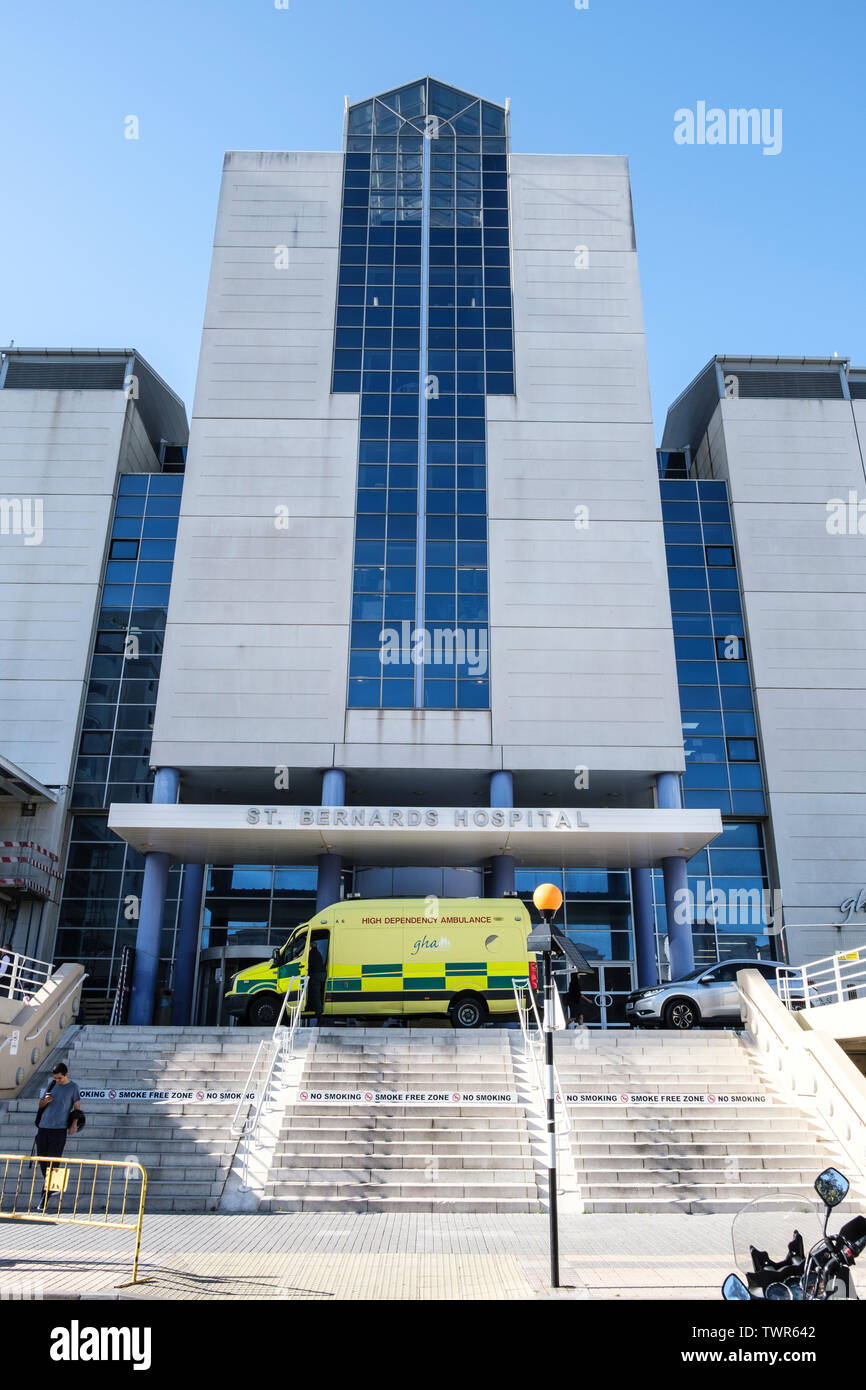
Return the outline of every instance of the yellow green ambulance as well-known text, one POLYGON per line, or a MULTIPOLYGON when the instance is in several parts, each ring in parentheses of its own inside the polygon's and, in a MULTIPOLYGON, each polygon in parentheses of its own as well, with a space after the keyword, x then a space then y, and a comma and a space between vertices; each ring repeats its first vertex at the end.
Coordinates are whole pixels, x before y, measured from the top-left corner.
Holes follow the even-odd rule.
POLYGON ((488 1019, 516 1014, 512 980, 530 976, 535 984, 535 956, 527 952, 526 942, 532 925, 525 905, 518 899, 428 899, 349 900, 332 905, 295 930, 269 960, 234 974, 226 1000, 228 1012, 244 1023, 263 1027, 275 1024, 286 993, 295 993, 306 974, 310 945, 314 942, 326 966, 323 1016, 398 1016, 447 1015, 456 1028, 478 1027, 488 1019))

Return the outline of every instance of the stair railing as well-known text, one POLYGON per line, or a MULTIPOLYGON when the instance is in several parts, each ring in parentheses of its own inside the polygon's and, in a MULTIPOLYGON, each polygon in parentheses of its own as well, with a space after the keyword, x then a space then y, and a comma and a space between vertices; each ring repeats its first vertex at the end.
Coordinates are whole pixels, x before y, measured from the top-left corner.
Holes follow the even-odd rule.
POLYGON ((33 997, 46 983, 55 969, 51 963, 27 956, 14 951, 0 949, 0 997, 18 1000, 27 1006, 33 997))
POLYGON ((776 972, 776 986, 779 997, 788 1008, 812 1007, 849 1002, 854 999, 866 997, 866 950, 854 947, 797 967, 779 966, 776 972))
MULTIPOLYGON (((531 1018, 535 1022, 539 1044, 543 1036, 543 1024, 538 1012, 535 996, 528 978, 522 979, 513 978, 513 985, 518 1017, 523 1037, 525 1058, 532 1064, 543 1113, 546 1098, 540 1050, 536 1047, 531 1028, 531 1018)), ((563 1146, 573 1127, 556 1066, 554 1062, 554 1076, 555 1092, 562 1114, 561 1123, 557 1125, 557 1144, 563 1146)))
POLYGON ((262 1040, 259 1045, 231 1124, 231 1134, 252 1139, 258 1129, 263 1111, 270 1092, 278 1061, 289 1061, 293 1057, 295 1038, 307 994, 308 977, 304 977, 299 983, 298 993, 286 991, 271 1037, 262 1040), (251 1107, 248 1097, 254 1085, 259 1069, 267 1056, 267 1067, 261 1085, 257 1090, 255 1102, 251 1107), (284 1022, 284 1016, 292 1018, 287 1028, 284 1022), (245 1115, 241 1115, 245 1106, 250 1106, 245 1115))

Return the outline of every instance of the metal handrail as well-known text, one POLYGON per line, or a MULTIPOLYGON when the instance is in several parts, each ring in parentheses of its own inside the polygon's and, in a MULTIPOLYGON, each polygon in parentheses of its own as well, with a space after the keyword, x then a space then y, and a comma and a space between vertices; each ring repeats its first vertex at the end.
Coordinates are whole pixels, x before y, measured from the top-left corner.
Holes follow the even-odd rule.
POLYGON ((789 1008, 818 1006, 833 1003, 841 1003, 860 998, 866 998, 866 950, 851 949, 799 966, 780 966, 776 972, 776 987, 779 998, 789 1008))
POLYGON ((231 1134, 241 1136, 252 1136, 258 1128, 265 1101, 271 1085, 277 1061, 285 1054, 287 1059, 293 1057, 295 1036, 307 993, 308 976, 300 980, 296 999, 292 998, 293 990, 287 989, 271 1036, 261 1041, 259 1045, 231 1124, 231 1134), (270 1050, 271 1056, 264 1079, 256 1097, 255 1107, 241 1119, 241 1112, 245 1105, 249 1105, 247 1098, 263 1057, 270 1050), (294 1006, 292 1020, 287 1032, 282 1022, 290 1001, 294 1006))
POLYGON ((54 969, 54 964, 13 951, 0 950, 0 998, 19 998, 26 1004, 49 979, 54 969))
MULTIPOLYGON (((536 1077, 539 1094, 543 1102, 545 1098, 545 1089, 540 1059, 537 1055, 528 1024, 530 1008, 537 1024, 539 1040, 543 1034, 542 1022, 538 1012, 534 994, 528 978, 522 979, 513 978, 513 987, 519 1020, 524 1042, 525 1054, 532 1062, 536 1077), (520 998, 521 991, 528 996, 529 1006, 522 1002, 520 998)), ((564 1093, 555 1064, 553 1065, 555 1090, 565 1121, 557 1128, 557 1141, 564 1140, 572 1133, 573 1127, 570 1114, 564 1098, 564 1093)))

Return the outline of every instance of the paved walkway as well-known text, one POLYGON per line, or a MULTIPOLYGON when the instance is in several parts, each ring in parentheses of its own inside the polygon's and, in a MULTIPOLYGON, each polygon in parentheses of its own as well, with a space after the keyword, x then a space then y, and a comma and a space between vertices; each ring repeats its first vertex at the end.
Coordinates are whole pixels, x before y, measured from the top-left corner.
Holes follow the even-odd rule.
POLYGON ((732 1268, 731 1221, 726 1215, 563 1215, 560 1225, 562 1291, 555 1295, 549 1288, 548 1220, 547 1215, 301 1214, 155 1216, 145 1217, 139 1277, 150 1282, 118 1289, 131 1275, 134 1237, 124 1232, 37 1222, 0 1220, 0 1298, 93 1297, 135 1299, 318 1299, 419 1300, 572 1298, 577 1299, 719 1299, 722 1280, 732 1268))

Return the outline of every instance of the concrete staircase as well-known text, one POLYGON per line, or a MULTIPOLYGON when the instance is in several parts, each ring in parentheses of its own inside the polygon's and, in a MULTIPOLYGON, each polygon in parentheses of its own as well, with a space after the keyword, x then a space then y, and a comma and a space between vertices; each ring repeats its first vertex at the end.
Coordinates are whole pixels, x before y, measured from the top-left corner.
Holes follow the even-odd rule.
MULTIPOLYGON (((389 1103, 371 1106, 305 1103, 287 1107, 260 1211, 440 1212, 537 1212, 539 1202, 525 1113, 521 1105, 408 1106, 389 1103)), ((343 1089, 414 1091, 516 1091, 508 1031, 490 1030, 466 1032, 432 1029, 323 1028, 314 1033, 303 1084, 308 1091, 343 1089)))
MULTIPOLYGON (((266 1115, 267 1140, 254 1148, 252 1170, 238 1162, 239 1140, 229 1132, 236 1105, 119 1100, 87 1102, 88 1128, 66 1146, 69 1157, 137 1158, 148 1171, 148 1212, 230 1210, 352 1212, 533 1212, 543 1200, 544 1131, 522 1068, 522 1038, 515 1031, 328 1027, 299 1031, 289 1080, 266 1115), (513 1092, 516 1104, 296 1103, 295 1087, 309 1091, 513 1092)), ((556 1065, 563 1090, 596 1093, 767 1094, 767 1105, 571 1104, 573 1172, 566 1175, 588 1212, 735 1212, 754 1197, 789 1190, 810 1196, 817 1171, 831 1163, 849 1175, 854 1203, 866 1199, 863 1178, 831 1141, 814 1113, 778 1100, 747 1037, 730 1032, 570 1032, 556 1035, 556 1065)), ((121 1028, 84 1026, 19 1098, 0 1108, 0 1153, 30 1153, 36 1094, 61 1054, 82 1088, 242 1090, 257 1049, 269 1031, 244 1028, 121 1028)))
POLYGON ((556 1064, 563 1091, 597 1094, 760 1094, 769 1097, 767 1105, 649 1105, 570 1104, 575 1175, 588 1212, 734 1213, 754 1197, 774 1195, 781 1189, 814 1197, 813 1184, 818 1171, 832 1163, 852 1178, 852 1195, 859 1189, 849 1160, 836 1148, 815 1115, 777 1101, 747 1037, 732 1031, 642 1032, 567 1032, 556 1035, 556 1064))
MULTIPOLYGON (((31 1081, 17 1100, 6 1103, 6 1113, 0 1113, 0 1153, 29 1153, 35 1137, 34 1115, 39 1091, 50 1079, 50 1066, 62 1058, 68 1064, 70 1075, 82 1089, 149 1090, 242 1090, 259 1043, 271 1030, 242 1028, 137 1028, 88 1025, 79 1030, 68 1046, 52 1055, 45 1071, 31 1081)), ((135 1157, 148 1171, 146 1211, 204 1212, 216 1209, 238 1141, 230 1132, 235 1103, 207 1105, 169 1102, 82 1100, 88 1123, 80 1138, 69 1139, 65 1156, 125 1160, 135 1157)), ((101 1180, 95 1191, 102 1193, 106 1184, 101 1180)))

